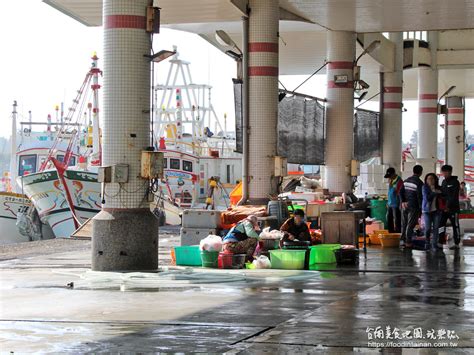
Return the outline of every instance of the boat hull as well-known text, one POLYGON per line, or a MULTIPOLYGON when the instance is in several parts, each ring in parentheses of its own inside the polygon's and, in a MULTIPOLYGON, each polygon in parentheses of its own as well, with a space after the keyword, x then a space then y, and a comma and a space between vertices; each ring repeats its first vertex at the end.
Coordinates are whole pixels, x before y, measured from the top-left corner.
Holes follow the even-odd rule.
POLYGON ((30 202, 25 195, 7 192, 0 192, 0 245, 17 243, 30 241, 28 237, 20 234, 16 225, 18 212, 21 211, 25 212, 30 205, 30 202))
POLYGON ((69 238, 77 228, 81 224, 99 212, 100 208, 100 185, 97 181, 97 174, 90 172, 71 170, 67 170, 64 174, 64 180, 60 180, 56 170, 49 170, 42 172, 28 175, 23 177, 21 182, 24 192, 31 200, 37 210, 42 222, 50 226, 56 238, 69 238), (70 204, 71 203, 76 215, 77 219, 76 222, 70 204), (62 181, 64 181, 67 188, 64 188, 62 181))

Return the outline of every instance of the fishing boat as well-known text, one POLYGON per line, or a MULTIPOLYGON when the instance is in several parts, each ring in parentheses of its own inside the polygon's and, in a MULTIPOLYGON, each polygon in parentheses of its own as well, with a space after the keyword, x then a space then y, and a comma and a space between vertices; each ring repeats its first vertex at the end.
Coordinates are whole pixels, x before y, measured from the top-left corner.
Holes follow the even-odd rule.
MULTIPOLYGON (((39 169, 40 163, 45 160, 53 143, 51 127, 52 127, 51 116, 42 124, 48 128, 44 131, 33 130, 33 126, 39 122, 32 122, 31 110, 27 121, 18 122, 17 102, 14 100, 12 115, 12 128, 10 142, 11 146, 10 167, 9 171, 4 173, 0 195, 0 244, 8 244, 41 239, 50 239, 52 235, 50 230, 36 218, 36 212, 29 198, 25 195, 21 185, 16 184, 16 177, 36 173, 39 169)), ((57 152, 57 158, 61 159, 65 152, 64 146, 59 146, 57 152)))
POLYGON ((174 47, 175 53, 170 61, 170 66, 165 83, 154 86, 154 102, 152 122, 154 147, 164 155, 164 176, 155 203, 164 211, 167 224, 181 224, 180 215, 185 208, 202 208, 225 209, 230 205, 229 193, 237 184, 241 178, 242 164, 241 154, 235 152, 236 140, 227 131, 227 122, 225 114, 223 121, 218 117, 211 102, 211 86, 194 83, 191 76, 190 63, 179 58, 179 54, 174 47))
POLYGON ((17 181, 22 190, 31 201, 38 213, 40 220, 51 227, 55 237, 67 238, 86 221, 94 216, 101 209, 100 184, 97 180, 97 168, 101 162, 98 98, 98 78, 101 72, 97 64, 98 58, 94 53, 92 65, 86 76, 66 117, 62 119, 55 134, 54 140, 43 157, 35 157, 41 159, 38 171, 26 174, 20 174, 17 181), (89 97, 90 93, 93 103, 85 104, 89 97))

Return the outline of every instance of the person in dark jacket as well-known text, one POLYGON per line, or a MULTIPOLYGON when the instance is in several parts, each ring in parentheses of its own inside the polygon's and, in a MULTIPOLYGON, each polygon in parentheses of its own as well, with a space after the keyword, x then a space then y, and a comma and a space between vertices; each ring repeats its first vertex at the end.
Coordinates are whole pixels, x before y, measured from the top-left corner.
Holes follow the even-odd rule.
POLYGON ((284 222, 280 229, 284 234, 282 241, 290 240, 293 241, 297 240, 300 241, 311 241, 310 231, 307 225, 304 220, 305 215, 303 210, 298 209, 294 213, 294 217, 289 219, 284 222))
POLYGON ((388 179, 389 185, 388 193, 387 214, 388 229, 390 233, 401 233, 401 207, 402 197, 401 197, 404 192, 403 180, 396 173, 394 168, 391 167, 387 169, 384 178, 388 179))
POLYGON ((420 177, 423 172, 423 168, 420 164, 413 167, 413 175, 404 181, 404 192, 402 195, 402 232, 400 245, 408 248, 412 248, 412 239, 415 233, 414 230, 419 218, 421 214, 422 200, 422 191, 423 183, 420 177))
POLYGON ((453 232, 454 245, 449 249, 459 249, 459 245, 461 239, 459 221, 459 215, 460 207, 459 198, 460 184, 457 176, 453 176, 452 173, 453 168, 449 165, 445 165, 441 167, 441 172, 444 178, 441 189, 443 197, 446 203, 441 220, 441 227, 446 230, 447 221, 450 220, 452 226, 453 232))
POLYGON ((442 213, 439 207, 442 192, 437 175, 433 173, 428 173, 425 177, 422 193, 423 193, 422 209, 425 227, 426 249, 429 249, 430 244, 432 250, 436 250, 440 247, 439 240, 439 229, 442 213))

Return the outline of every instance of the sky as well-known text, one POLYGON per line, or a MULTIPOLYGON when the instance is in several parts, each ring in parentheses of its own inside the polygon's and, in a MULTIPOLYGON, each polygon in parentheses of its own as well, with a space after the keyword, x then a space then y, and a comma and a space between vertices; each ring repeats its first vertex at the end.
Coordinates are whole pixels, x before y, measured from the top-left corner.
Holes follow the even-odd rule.
MULTIPOLYGON (((20 120, 28 118, 28 111, 32 110, 33 120, 45 120, 48 114, 54 115, 54 107, 64 101, 65 108, 69 107, 90 66, 90 58, 95 51, 100 58, 102 54, 102 28, 87 27, 72 19, 38 0, 0 1, 0 41, 2 48, 0 59, 0 128, 0 136, 9 137, 11 130, 10 116, 13 100, 18 100, 20 120)), ((235 62, 197 35, 163 28, 159 35, 155 35, 154 50, 172 49, 173 45, 177 45, 180 58, 191 62, 191 70, 194 83, 213 85, 212 100, 217 115, 222 118, 226 112, 228 116, 228 127, 232 127, 234 116, 232 77, 235 77, 235 62)), ((409 101, 404 103, 408 111, 403 114, 403 141, 408 141, 417 126, 417 101, 409 101)), ((320 97, 325 97, 325 75, 319 75, 314 77, 301 88, 301 92, 320 97)), ((286 87, 291 90, 304 80, 306 76, 282 76, 281 80, 286 87)), ((168 63, 162 62, 156 66, 157 77, 156 83, 164 82, 168 69, 168 63)), ((369 102, 363 108, 378 110, 378 102, 369 102)), ((474 120, 467 119, 467 129, 474 133, 474 120)), ((471 99, 468 103, 467 112, 474 112, 474 103, 471 99)))

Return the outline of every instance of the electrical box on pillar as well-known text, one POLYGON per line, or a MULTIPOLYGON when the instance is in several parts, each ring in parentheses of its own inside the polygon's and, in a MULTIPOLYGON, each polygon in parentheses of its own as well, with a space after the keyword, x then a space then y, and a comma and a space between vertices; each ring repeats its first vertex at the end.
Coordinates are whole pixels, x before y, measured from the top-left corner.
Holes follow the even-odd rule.
POLYGON ((127 164, 117 164, 112 166, 112 183, 127 183, 129 179, 129 165, 127 164))
POLYGON ((103 183, 127 183, 128 181, 129 169, 129 165, 125 164, 115 164, 117 165, 99 167, 98 172, 98 182, 103 183))
POLYGON ((103 183, 111 183, 112 179, 112 170, 111 166, 104 166, 98 168, 98 182, 103 183))
POLYGON ((164 160, 164 156, 162 152, 146 151, 142 151, 141 164, 141 178, 150 180, 155 179, 159 179, 163 178, 164 174, 164 166, 163 162, 164 160))
POLYGON ((360 174, 360 162, 357 160, 351 160, 351 166, 350 173, 352 177, 358 177, 360 174))
POLYGON ((286 158, 279 156, 275 156, 275 171, 274 176, 277 177, 283 177, 288 175, 287 172, 287 158, 286 158))
POLYGON ((147 32, 156 34, 160 32, 160 12, 161 8, 157 7, 149 6, 147 9, 146 26, 146 30, 147 32))

